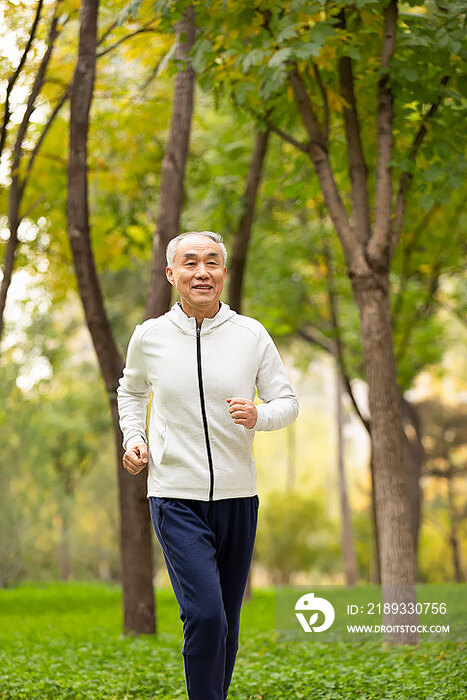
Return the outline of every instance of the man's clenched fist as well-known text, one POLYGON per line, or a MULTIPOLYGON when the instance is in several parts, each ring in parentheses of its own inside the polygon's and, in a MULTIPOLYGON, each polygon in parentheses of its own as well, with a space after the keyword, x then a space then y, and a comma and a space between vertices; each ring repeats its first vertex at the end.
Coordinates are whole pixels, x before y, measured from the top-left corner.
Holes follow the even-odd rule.
POLYGON ((229 412, 234 422, 247 428, 252 429, 256 425, 258 414, 255 404, 249 399, 235 397, 225 399, 229 405, 229 412))
POLYGON ((142 442, 131 447, 124 453, 123 460, 123 467, 131 474, 136 475, 148 464, 148 452, 146 443, 142 442))

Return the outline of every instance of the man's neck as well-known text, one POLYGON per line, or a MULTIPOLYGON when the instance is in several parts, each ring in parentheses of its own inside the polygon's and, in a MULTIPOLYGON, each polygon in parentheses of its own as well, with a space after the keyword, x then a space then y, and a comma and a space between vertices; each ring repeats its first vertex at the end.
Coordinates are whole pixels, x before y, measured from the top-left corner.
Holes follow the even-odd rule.
POLYGON ((190 318, 195 317, 197 323, 197 327, 200 327, 202 322, 206 318, 213 318, 217 314, 221 307, 221 302, 217 302, 217 303, 213 308, 205 309, 195 309, 192 307, 187 307, 182 300, 180 302, 181 307, 185 314, 190 318))

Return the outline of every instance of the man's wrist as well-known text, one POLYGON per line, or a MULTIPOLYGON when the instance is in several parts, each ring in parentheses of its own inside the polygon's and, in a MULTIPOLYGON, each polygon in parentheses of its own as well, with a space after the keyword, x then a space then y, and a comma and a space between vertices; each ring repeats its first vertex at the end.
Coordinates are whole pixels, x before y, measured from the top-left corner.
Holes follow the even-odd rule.
POLYGON ((263 417, 262 408, 262 404, 257 404, 259 405, 255 405, 257 415, 256 416, 256 421, 254 425, 251 429, 252 430, 262 430, 264 421, 263 417))
POLYGON ((127 441, 126 446, 126 450, 128 450, 135 446, 143 443, 147 445, 147 441, 145 437, 144 438, 140 435, 136 436, 134 436, 127 441))

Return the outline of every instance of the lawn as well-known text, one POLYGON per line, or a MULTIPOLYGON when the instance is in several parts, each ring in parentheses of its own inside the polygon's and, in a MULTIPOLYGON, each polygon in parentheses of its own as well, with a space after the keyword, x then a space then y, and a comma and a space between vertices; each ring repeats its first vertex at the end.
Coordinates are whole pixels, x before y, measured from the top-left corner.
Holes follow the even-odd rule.
MULTIPOLYGON (((157 602, 159 631, 156 637, 125 637, 121 632, 121 590, 115 586, 85 583, 22 585, 14 589, 0 591, 0 698, 36 700, 47 698, 101 698, 120 700, 132 698, 170 700, 186 698, 180 651, 182 640, 177 604, 170 590, 157 591, 157 602)), ((282 698, 328 700, 450 699, 463 700, 467 697, 467 682, 465 666, 465 643, 427 642, 418 647, 387 647, 373 643, 279 643, 274 640, 274 591, 255 591, 253 597, 243 607, 240 649, 228 700, 273 700, 282 698)))

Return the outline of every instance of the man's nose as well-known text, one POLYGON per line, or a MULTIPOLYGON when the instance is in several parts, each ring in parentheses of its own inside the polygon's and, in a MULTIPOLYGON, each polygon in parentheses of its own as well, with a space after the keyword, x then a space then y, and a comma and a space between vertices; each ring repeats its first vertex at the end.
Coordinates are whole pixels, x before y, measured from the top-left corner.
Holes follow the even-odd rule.
POLYGON ((206 266, 202 263, 201 262, 196 271, 196 276, 199 277, 204 277, 208 276, 208 274, 206 266))

